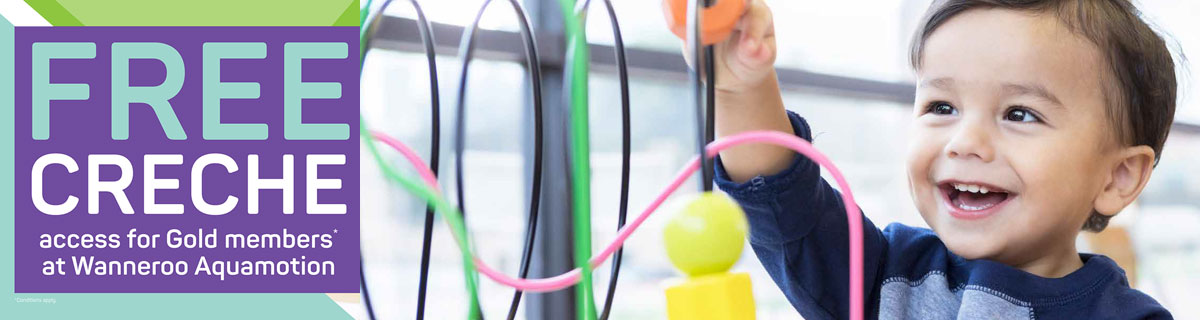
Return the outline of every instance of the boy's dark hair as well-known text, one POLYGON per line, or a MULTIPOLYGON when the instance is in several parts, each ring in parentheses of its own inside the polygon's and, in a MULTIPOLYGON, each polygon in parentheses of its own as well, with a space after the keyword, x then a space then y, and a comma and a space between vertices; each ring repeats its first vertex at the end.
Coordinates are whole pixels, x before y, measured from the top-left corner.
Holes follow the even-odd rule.
MULTIPOLYGON (((996 8, 1054 14, 1068 28, 1094 43, 1101 51, 1109 64, 1111 76, 1106 76, 1118 91, 1112 94, 1105 90, 1108 100, 1108 115, 1118 140, 1127 145, 1148 145, 1155 151, 1155 165, 1161 156, 1163 146, 1171 127, 1176 107, 1176 87, 1175 64, 1163 39, 1141 18, 1141 14, 1129 0, 934 0, 911 41, 910 61, 914 69, 920 69, 924 42, 942 24, 958 14, 974 8, 996 8)), ((1093 212, 1081 229, 1098 233, 1105 228, 1112 216, 1093 212)))

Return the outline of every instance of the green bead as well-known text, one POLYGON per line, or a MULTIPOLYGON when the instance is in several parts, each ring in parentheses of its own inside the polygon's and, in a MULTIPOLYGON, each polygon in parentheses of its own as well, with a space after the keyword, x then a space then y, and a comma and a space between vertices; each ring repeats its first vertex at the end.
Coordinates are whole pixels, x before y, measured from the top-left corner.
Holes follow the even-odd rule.
POLYGON ((685 207, 674 215, 667 223, 663 231, 664 243, 669 258, 676 268, 691 277, 728 271, 739 258, 743 248, 748 226, 745 216, 739 205, 725 195, 706 192, 696 197, 684 201, 689 201, 685 207))

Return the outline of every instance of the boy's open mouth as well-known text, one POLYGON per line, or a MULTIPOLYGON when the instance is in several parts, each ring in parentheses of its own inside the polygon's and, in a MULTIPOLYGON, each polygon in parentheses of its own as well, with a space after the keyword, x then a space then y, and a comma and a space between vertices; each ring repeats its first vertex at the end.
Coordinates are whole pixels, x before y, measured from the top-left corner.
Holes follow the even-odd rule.
POLYGON ((944 195, 944 199, 952 210, 952 214, 961 218, 970 218, 974 217, 981 218, 989 213, 990 209, 997 207, 1007 201, 1014 195, 1008 191, 994 186, 975 183, 971 183, 948 181, 937 185, 944 195))

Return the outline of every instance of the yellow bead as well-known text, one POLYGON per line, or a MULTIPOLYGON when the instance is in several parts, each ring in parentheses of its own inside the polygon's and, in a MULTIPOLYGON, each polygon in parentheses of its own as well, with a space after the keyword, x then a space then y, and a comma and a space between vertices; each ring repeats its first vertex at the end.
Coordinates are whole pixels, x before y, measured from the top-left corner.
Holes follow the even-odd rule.
POLYGON ((707 192, 689 201, 686 206, 668 221, 663 233, 665 246, 669 258, 676 268, 691 277, 724 272, 730 269, 741 255, 747 231, 747 224, 745 216, 739 205, 725 195, 707 192))

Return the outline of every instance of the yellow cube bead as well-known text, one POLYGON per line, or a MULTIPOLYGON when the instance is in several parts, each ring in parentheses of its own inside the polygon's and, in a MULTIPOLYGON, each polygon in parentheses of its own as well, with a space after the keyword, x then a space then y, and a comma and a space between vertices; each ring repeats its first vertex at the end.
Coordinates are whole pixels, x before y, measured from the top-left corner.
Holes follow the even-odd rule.
POLYGON ((721 272, 687 279, 666 289, 668 318, 674 320, 755 320, 755 309, 749 274, 743 272, 733 273, 721 272))

